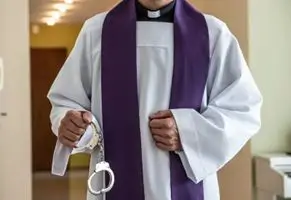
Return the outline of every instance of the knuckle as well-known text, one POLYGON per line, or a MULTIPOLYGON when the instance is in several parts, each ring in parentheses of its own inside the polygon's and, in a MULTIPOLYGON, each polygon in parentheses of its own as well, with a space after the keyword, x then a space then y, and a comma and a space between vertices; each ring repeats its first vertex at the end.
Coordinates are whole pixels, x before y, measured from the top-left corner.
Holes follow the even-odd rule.
POLYGON ((171 118, 170 118, 166 120, 166 124, 167 128, 171 128, 173 126, 173 122, 171 118))
POLYGON ((172 117, 171 119, 170 117, 170 124, 171 128, 175 127, 175 122, 172 117))
POLYGON ((77 132, 76 130, 77 134, 82 134, 83 133, 83 129, 81 128, 77 128, 77 132))
POLYGON ((71 117, 73 115, 73 111, 71 110, 67 112, 66 115, 67 117, 71 117))
POLYGON ((171 130, 167 130, 165 134, 169 137, 167 138, 170 138, 171 140, 172 136, 172 131, 171 130))
POLYGON ((77 118, 77 114, 76 111, 72 111, 74 110, 68 112, 68 118, 71 119, 77 118))
POLYGON ((76 113, 72 113, 70 117, 70 119, 78 119, 78 115, 77 117, 76 113))
POLYGON ((170 132, 171 136, 174 138, 176 138, 176 134, 177 135, 175 131, 175 130, 172 129, 170 132))

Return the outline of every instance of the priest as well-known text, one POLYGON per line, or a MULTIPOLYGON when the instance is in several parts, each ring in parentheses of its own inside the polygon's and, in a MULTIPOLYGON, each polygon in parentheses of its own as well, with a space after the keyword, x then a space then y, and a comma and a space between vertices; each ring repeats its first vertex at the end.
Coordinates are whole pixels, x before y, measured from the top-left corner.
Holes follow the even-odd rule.
MULTIPOLYGON (((88 125, 92 122, 98 125, 104 138, 105 156, 116 176, 116 182, 112 190, 104 196, 95 196, 88 193, 87 200, 220 200, 217 172, 235 156, 260 128, 260 113, 262 102, 262 97, 246 63, 238 42, 225 23, 212 16, 201 13, 194 8, 185 0, 123 0, 110 11, 96 15, 85 22, 73 49, 50 89, 48 97, 52 105, 51 119, 53 131, 58 138, 53 159, 52 173, 60 176, 64 175, 70 155, 83 152, 91 153, 90 175, 93 171, 99 155, 97 149, 89 151, 77 142, 93 134, 88 125)), ((100 175, 96 181, 96 187, 105 184, 104 177, 100 175)))

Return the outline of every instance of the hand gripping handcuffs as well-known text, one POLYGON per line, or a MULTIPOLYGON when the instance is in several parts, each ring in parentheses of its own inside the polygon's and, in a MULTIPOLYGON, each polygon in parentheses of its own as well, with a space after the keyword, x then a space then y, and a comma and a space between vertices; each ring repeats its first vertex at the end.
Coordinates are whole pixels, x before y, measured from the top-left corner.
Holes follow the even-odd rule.
POLYGON ((93 123, 90 124, 92 128, 93 137, 89 143, 88 146, 89 149, 92 150, 97 146, 99 148, 99 152, 100 156, 99 155, 98 161, 95 167, 95 169, 91 176, 89 178, 87 183, 89 192, 94 195, 99 195, 104 194, 110 191, 112 188, 115 182, 115 177, 113 172, 111 168, 110 167, 109 163, 104 160, 105 155, 104 154, 104 143, 102 134, 97 129, 96 125, 93 123), (92 186, 92 181, 93 177, 99 173, 103 173, 101 172, 107 172, 109 175, 109 183, 107 187, 102 189, 98 191, 94 190, 92 186))

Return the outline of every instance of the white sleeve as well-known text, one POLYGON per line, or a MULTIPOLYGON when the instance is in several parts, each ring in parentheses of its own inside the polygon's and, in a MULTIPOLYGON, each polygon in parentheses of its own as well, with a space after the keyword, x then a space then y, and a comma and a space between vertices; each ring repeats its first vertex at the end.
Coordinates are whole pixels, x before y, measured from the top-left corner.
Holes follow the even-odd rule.
MULTIPOLYGON (((52 106, 50 117, 52 126, 52 130, 55 135, 58 136, 58 129, 61 121, 67 112, 71 110, 91 111, 91 104, 90 97, 91 99, 92 65, 90 42, 90 35, 86 21, 82 28, 76 41, 75 45, 63 66, 57 76, 48 94, 48 98, 52 106)), ((89 153, 91 152, 86 152, 84 148, 74 149, 64 146, 58 140, 54 151, 52 167, 52 173, 60 176, 64 175, 67 167, 70 155, 76 153, 89 153)), ((84 138, 88 138, 88 134, 92 136, 92 131, 86 131, 84 138)), ((97 123, 95 116, 94 118, 95 123, 97 123)))
POLYGON ((243 147, 252 136, 257 133, 261 125, 260 113, 262 102, 262 97, 257 87, 243 56, 242 52, 236 39, 228 29, 221 32, 217 40, 212 54, 206 92, 207 100, 206 107, 199 113, 192 109, 182 109, 172 110, 175 119, 178 127, 183 149, 179 154, 187 174, 190 179, 197 183, 201 181, 216 172, 232 159, 243 147))

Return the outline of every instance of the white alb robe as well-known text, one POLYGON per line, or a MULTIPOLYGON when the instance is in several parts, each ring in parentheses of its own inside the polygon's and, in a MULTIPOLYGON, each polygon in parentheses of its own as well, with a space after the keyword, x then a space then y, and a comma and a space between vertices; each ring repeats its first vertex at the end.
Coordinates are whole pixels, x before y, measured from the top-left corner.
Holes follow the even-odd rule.
MULTIPOLYGON (((178 109, 172 111, 178 127, 184 152, 178 153, 189 178, 195 182, 203 181, 204 195, 204 200, 219 200, 219 188, 217 178, 217 171, 233 158, 246 143, 260 129, 260 110, 262 102, 262 97, 253 79, 245 61, 241 50, 235 37, 224 23, 213 16, 205 15, 208 25, 210 40, 210 55, 211 60, 209 74, 202 104, 202 114, 198 113, 192 109, 178 109)), ((157 148, 154 143, 148 125, 148 116, 156 111, 168 109, 170 99, 171 83, 173 71, 173 24, 158 22, 137 22, 137 71, 141 136, 145 200, 171 200, 170 177, 169 158, 168 153, 157 148)), ((52 86, 48 96, 53 106, 51 114, 52 128, 54 133, 58 136, 58 128, 61 120, 68 110, 90 110, 102 129, 101 84, 101 60, 100 62, 102 24, 107 13, 101 13, 86 21, 80 33, 72 51, 52 86)), ((57 142, 53 160, 52 173, 58 175, 64 175, 69 157, 72 153, 80 153, 78 149, 73 150, 57 142)), ((91 153, 90 174, 93 172, 99 152, 86 152, 91 153)), ((87 200, 96 200, 96 197, 88 193, 87 200)), ((115 113, 121 117, 126 117, 126 113, 115 113)), ((99 185, 103 184, 103 178, 99 177, 99 185)), ((86 134, 90 134, 89 130, 86 134)))

